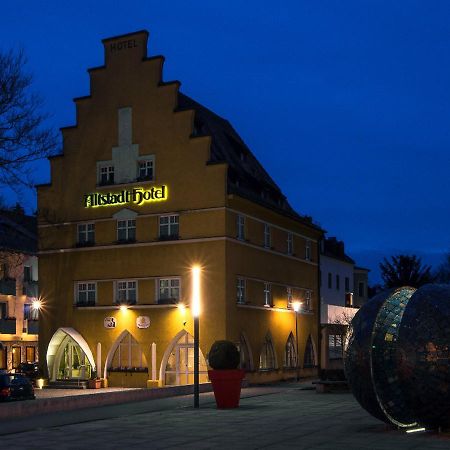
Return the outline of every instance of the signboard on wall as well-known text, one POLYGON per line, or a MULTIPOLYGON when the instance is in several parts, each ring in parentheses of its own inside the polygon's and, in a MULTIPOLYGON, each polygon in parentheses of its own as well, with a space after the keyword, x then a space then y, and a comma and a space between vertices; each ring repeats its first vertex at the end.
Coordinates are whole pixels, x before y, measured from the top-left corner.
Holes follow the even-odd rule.
POLYGON ((116 319, 113 317, 105 317, 104 320, 104 327, 108 329, 112 329, 116 328, 116 319))
POLYGON ((136 320, 136 324, 137 328, 144 329, 149 328, 150 324, 150 318, 147 316, 138 316, 136 320))
POLYGON ((138 188, 134 188, 130 190, 123 190, 119 192, 95 193, 84 194, 84 208, 91 208, 132 204, 140 206, 150 202, 155 202, 166 201, 168 198, 168 189, 166 185, 163 185, 159 187, 154 186, 148 189, 138 188))

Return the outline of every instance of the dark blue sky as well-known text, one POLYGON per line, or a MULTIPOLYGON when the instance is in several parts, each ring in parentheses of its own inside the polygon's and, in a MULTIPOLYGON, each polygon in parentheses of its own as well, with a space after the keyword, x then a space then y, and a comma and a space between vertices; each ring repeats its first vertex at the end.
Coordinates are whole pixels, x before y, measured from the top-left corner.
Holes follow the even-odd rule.
MULTIPOLYGON (((419 253, 427 262, 438 264, 442 253, 450 249, 450 2, 446 0, 429 2, 409 0, 284 1, 282 6, 260 1, 125 1, 29 2, 5 2, 0 15, 0 46, 4 49, 21 46, 26 50, 35 79, 35 87, 43 96, 53 124, 57 127, 74 124, 73 97, 88 95, 89 87, 86 68, 103 64, 102 38, 141 29, 149 29, 149 53, 166 55, 164 80, 181 80, 183 91, 230 121, 278 184, 298 211, 310 215, 332 234, 345 241, 348 253, 360 264, 373 269, 372 280, 377 280, 377 264, 382 256, 402 251, 419 253)), ((37 182, 49 181, 48 163, 43 161, 36 170, 37 182)), ((24 199, 29 208, 35 207, 35 195, 26 194, 24 199)), ((3 196, 12 201, 12 194, 3 192, 3 196)))

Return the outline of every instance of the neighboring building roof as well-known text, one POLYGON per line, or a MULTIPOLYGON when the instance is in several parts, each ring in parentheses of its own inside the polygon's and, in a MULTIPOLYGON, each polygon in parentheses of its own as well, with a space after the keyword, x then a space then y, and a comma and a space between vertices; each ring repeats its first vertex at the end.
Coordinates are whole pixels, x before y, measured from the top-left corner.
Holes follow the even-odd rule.
POLYGON ((369 272, 370 272, 370 269, 358 266, 356 266, 355 265, 354 270, 369 272))
POLYGON ((26 215, 21 208, 14 208, 12 209, 0 209, 0 250, 6 250, 33 254, 37 252, 37 222, 36 217, 32 216, 26 215))
POLYGON ((233 193, 275 210, 280 213, 301 221, 317 229, 321 229, 318 225, 313 224, 310 217, 300 215, 291 207, 283 193, 256 158, 229 122, 189 97, 179 92, 178 97, 178 110, 195 110, 194 127, 194 136, 211 136, 212 140, 209 164, 225 162, 229 166, 228 171, 227 188, 229 195, 233 193))
POLYGON ((355 261, 347 255, 345 253, 345 247, 343 241, 339 241, 334 237, 329 237, 324 240, 322 249, 321 254, 328 257, 340 260, 346 262, 350 264, 355 264, 355 261))

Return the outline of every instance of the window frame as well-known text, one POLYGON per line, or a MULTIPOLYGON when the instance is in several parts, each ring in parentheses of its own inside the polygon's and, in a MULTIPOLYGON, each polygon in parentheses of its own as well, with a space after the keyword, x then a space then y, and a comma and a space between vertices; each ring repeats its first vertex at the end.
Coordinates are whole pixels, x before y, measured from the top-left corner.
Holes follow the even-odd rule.
POLYGON ((245 224, 246 220, 245 216, 241 214, 237 214, 236 218, 237 234, 236 232, 237 239, 244 241, 246 239, 245 236, 245 224))
POLYGON ((265 249, 270 249, 271 247, 271 228, 269 224, 268 223, 264 223, 264 244, 263 244, 265 249))
POLYGON ((82 246, 92 245, 95 244, 95 222, 85 222, 83 223, 77 224, 77 245, 82 246), (80 239, 80 238, 83 234, 84 239, 80 239), (91 234, 92 239, 88 238, 91 234), (91 227, 91 229, 88 228, 91 227))
POLYGON ((155 175, 155 163, 154 158, 149 158, 147 159, 141 158, 137 160, 137 180, 140 181, 154 181, 155 175), (145 165, 144 170, 145 174, 141 174, 142 169, 142 165, 145 165), (149 170, 149 164, 151 167, 151 173, 150 176, 148 172, 149 170))
POLYGON ((308 261, 312 261, 311 250, 311 242, 310 240, 306 240, 305 245, 305 260, 308 261))
POLYGON ((293 255, 294 253, 294 237, 292 232, 288 232, 287 235, 287 254, 289 255, 293 255))
POLYGON ((182 289, 181 277, 161 277, 157 279, 156 287, 157 293, 156 291, 157 304, 172 304, 179 303, 181 300, 182 292, 181 287, 182 289), (161 289, 168 289, 168 296, 164 298, 161 295, 161 289), (161 282, 166 282, 167 281, 169 285, 165 287, 161 287, 161 282), (178 296, 174 296, 172 291, 176 289, 178 290, 178 296), (172 286, 173 281, 178 281, 178 286, 172 286))
POLYGON ((90 306, 95 306, 97 303, 97 282, 93 281, 77 281, 75 288, 75 306, 81 307, 90 306), (87 298, 83 301, 80 300, 80 293, 84 292, 87 298), (89 293, 94 292, 94 297, 93 301, 89 299, 89 293), (86 285, 85 289, 80 290, 80 285, 86 285))
POLYGON ((124 304, 129 305, 133 305, 138 303, 138 280, 132 279, 126 279, 124 280, 117 280, 115 283, 115 293, 114 291, 115 304, 121 305, 124 304), (126 293, 125 298, 121 300, 119 292, 123 291, 126 293), (129 292, 134 291, 134 299, 129 296, 129 292), (120 286, 121 282, 126 284, 125 288, 121 288, 120 286), (132 284, 130 283, 134 283, 134 289, 128 285, 132 284))
POLYGON ((179 231, 180 225, 179 214, 167 214, 165 215, 160 215, 158 219, 158 236, 160 240, 164 240, 179 239, 179 231), (162 227, 164 227, 167 226, 168 234, 162 234, 161 231, 162 227), (167 224, 161 223, 162 219, 168 219, 167 224), (176 228, 176 232, 172 232, 171 228, 176 228), (176 221, 172 222, 172 219, 176 219, 176 221))
POLYGON ((246 282, 245 278, 241 277, 237 277, 236 286, 236 300, 237 304, 246 304, 246 282))
POLYGON ((122 243, 131 242, 135 242, 136 240, 136 219, 134 218, 132 219, 117 219, 117 242, 122 243), (126 235, 125 239, 120 239, 119 232, 120 234, 120 230, 125 230, 125 235, 126 235), (134 233, 134 237, 130 237, 130 230, 134 230, 133 235, 134 233), (121 227, 120 224, 122 222, 126 223, 125 227, 121 227), (129 224, 132 223, 132 225, 129 224))
POLYGON ((264 282, 264 307, 271 307, 273 306, 272 301, 272 287, 270 282, 264 282))
POLYGON ((115 184, 115 167, 113 163, 106 163, 99 165, 98 172, 98 183, 100 186, 104 186, 111 185, 115 184), (103 175, 106 174, 106 180, 103 180, 103 175))

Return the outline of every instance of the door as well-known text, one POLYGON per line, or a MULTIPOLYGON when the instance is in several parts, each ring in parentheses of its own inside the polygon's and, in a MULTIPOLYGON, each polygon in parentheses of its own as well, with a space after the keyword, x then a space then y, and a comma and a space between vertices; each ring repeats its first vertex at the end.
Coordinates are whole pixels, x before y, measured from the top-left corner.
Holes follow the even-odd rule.
POLYGON ((12 368, 14 369, 18 369, 20 365, 21 361, 21 348, 19 347, 12 347, 12 368))

